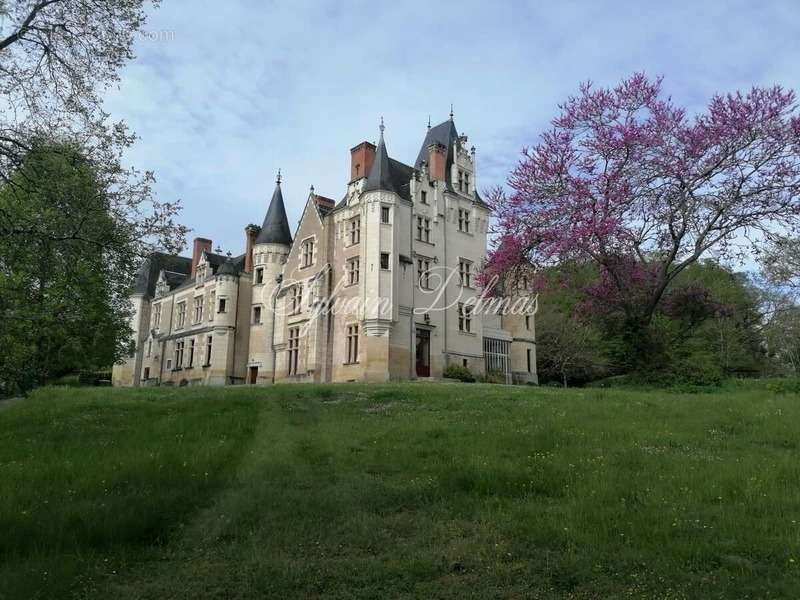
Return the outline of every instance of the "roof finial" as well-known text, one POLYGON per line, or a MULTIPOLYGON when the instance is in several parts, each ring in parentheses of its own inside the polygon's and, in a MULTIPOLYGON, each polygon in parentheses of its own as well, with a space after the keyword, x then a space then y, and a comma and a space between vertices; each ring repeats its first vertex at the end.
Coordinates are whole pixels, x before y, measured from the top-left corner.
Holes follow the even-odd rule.
POLYGON ((427 128, 430 129, 431 127, 431 117, 429 113, 428 118, 427 128))
POLYGON ((277 184, 279 185, 281 182, 281 172, 280 167, 277 172, 276 181, 277 184))
POLYGON ((449 113, 450 119, 452 121, 454 116, 453 103, 451 103, 450 114, 449 113))
POLYGON ((383 135, 385 128, 383 116, 381 116, 380 124, 379 126, 381 140, 383 137, 383 135))
POLYGON ((310 188, 310 192, 313 196, 314 194, 315 189, 313 184, 311 184, 310 188))

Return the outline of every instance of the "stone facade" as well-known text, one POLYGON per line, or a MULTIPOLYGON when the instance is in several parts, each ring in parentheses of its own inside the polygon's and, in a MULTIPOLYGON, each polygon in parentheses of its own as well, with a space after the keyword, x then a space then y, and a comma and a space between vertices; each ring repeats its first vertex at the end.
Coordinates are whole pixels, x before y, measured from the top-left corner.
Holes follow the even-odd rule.
POLYGON ((535 302, 522 314, 500 314, 470 309, 481 293, 475 280, 486 251, 489 211, 477 192, 475 149, 467 147, 467 137, 458 134, 452 119, 428 130, 414 166, 389 158, 382 128, 378 145, 362 142, 351 150, 351 175, 344 198, 338 204, 311 189, 294 237, 290 234, 279 177, 263 226, 247 225, 245 253, 235 258, 211 252, 211 240, 196 238, 192 258, 155 254, 143 266, 133 295, 135 354, 114 369, 114 385, 257 384, 303 381, 307 382, 384 381, 438 378, 449 364, 465 366, 478 375, 490 370, 510 383, 536 383, 535 302))

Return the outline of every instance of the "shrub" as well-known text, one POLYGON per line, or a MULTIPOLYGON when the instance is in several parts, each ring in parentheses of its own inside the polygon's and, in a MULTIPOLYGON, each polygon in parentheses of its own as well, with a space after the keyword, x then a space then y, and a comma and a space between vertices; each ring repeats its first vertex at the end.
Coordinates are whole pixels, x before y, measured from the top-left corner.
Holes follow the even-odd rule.
POLYGON ((791 393, 795 394, 800 393, 800 379, 781 379, 767 382, 766 387, 770 392, 782 394, 791 393))
POLYGON ((78 373, 78 384, 85 386, 93 386, 110 385, 111 379, 111 371, 97 371, 85 370, 78 373))
POLYGON ((506 384, 506 377, 504 373, 500 371, 495 370, 491 370, 482 375, 480 375, 477 380, 483 383, 498 384, 506 384))
POLYGON ((443 371, 443 377, 452 379, 456 379, 465 382, 475 382, 475 377, 467 367, 456 365, 450 365, 443 371))

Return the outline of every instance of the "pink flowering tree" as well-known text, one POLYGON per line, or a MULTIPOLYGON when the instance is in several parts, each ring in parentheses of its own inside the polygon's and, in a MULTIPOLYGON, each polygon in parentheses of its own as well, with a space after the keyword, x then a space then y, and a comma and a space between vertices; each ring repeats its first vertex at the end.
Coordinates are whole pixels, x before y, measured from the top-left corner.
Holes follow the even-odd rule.
POLYGON ((670 283, 688 266, 707 255, 734 257, 757 247, 774 232, 795 233, 800 225, 800 123, 794 93, 777 86, 713 97, 705 111, 693 117, 662 93, 661 82, 637 73, 611 90, 583 84, 578 95, 568 99, 537 145, 527 149, 508 179, 508 191, 497 188, 488 197, 496 218, 496 242, 486 264, 485 276, 559 265, 566 261, 592 261, 600 271, 600 280, 590 292, 621 312, 628 330, 635 338, 647 329, 670 283))

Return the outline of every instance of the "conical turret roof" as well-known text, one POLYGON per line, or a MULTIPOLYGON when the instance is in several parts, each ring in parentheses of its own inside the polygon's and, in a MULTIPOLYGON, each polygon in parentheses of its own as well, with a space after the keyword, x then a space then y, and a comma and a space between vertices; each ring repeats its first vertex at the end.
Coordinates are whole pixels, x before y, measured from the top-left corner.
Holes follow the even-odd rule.
POLYGON ((385 145, 383 133, 384 129, 383 119, 381 119, 380 132, 380 137, 376 151, 375 157, 362 191, 382 190, 397 192, 392 177, 390 161, 385 145))
POLYGON ((279 173, 276 183, 275 189, 267 212, 260 231, 255 241, 256 244, 265 244, 269 243, 278 244, 291 245, 292 241, 292 237, 285 208, 280 182, 280 175, 279 173))

